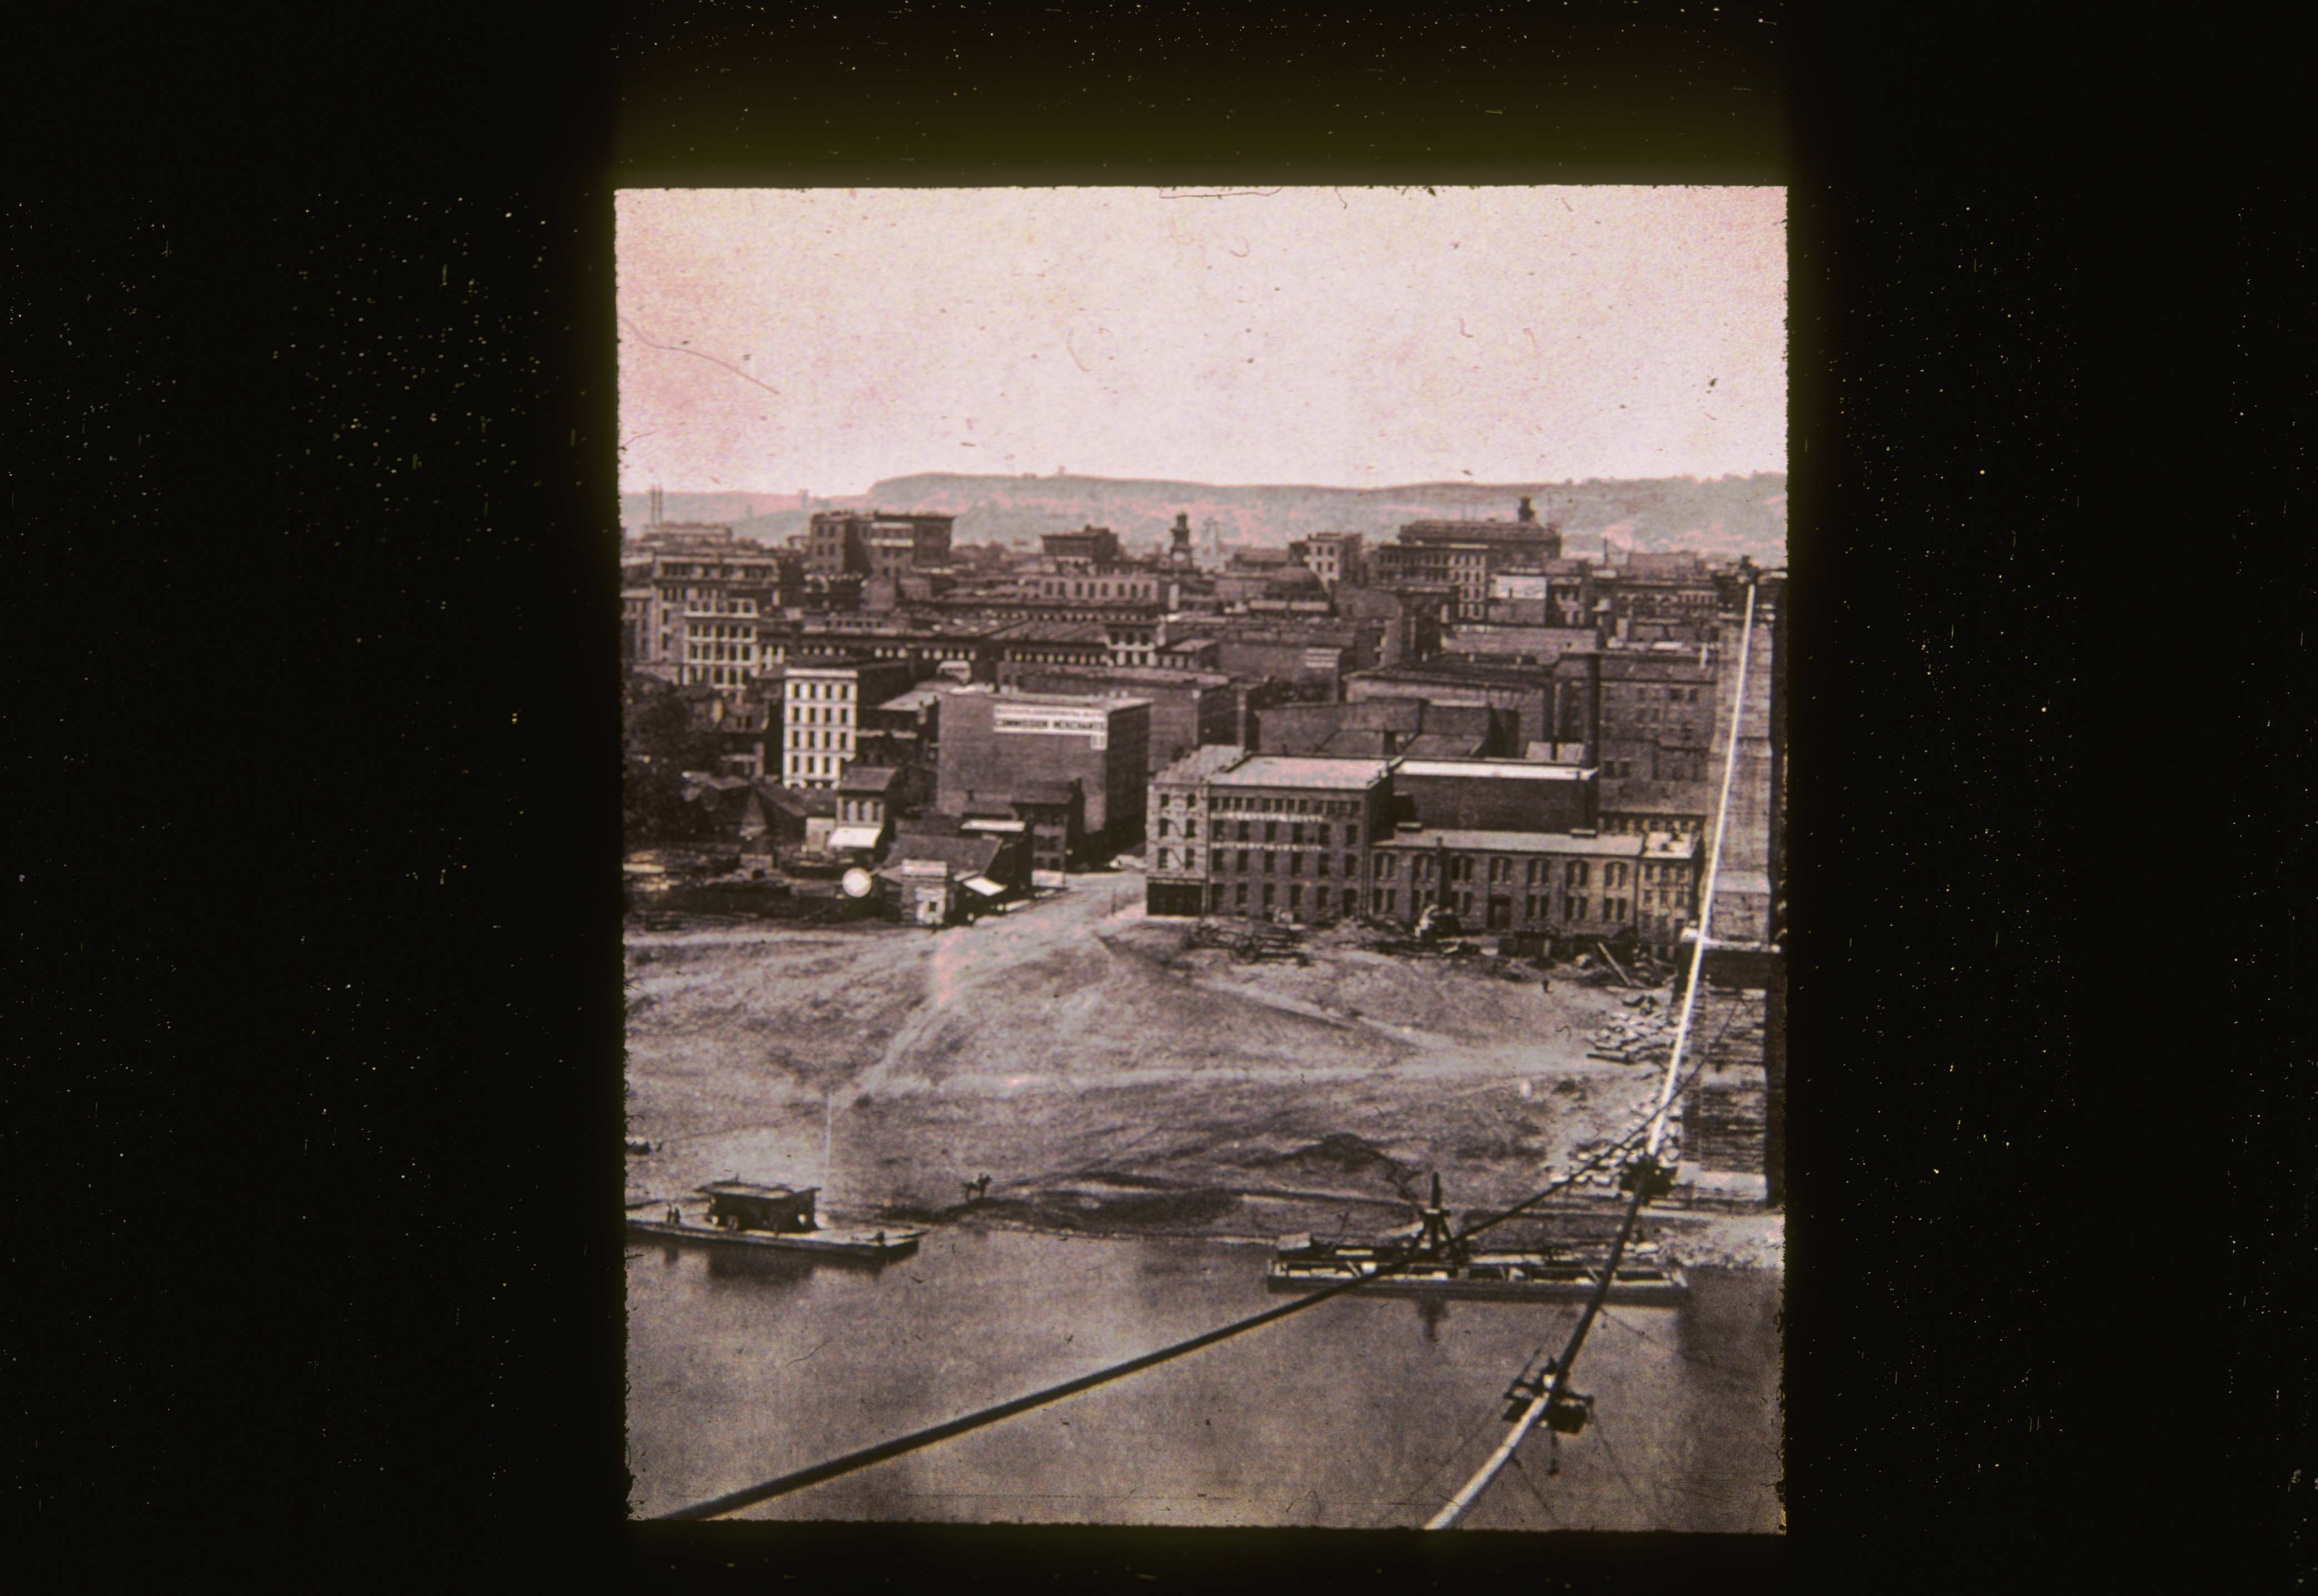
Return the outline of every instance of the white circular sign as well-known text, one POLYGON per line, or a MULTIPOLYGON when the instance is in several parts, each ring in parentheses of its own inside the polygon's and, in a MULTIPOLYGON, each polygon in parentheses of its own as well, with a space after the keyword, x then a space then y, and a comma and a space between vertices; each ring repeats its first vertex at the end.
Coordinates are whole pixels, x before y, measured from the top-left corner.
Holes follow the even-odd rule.
POLYGON ((872 886, 872 877, 868 872, 858 867, 847 869, 841 879, 841 888, 848 896, 858 899, 868 895, 872 886))

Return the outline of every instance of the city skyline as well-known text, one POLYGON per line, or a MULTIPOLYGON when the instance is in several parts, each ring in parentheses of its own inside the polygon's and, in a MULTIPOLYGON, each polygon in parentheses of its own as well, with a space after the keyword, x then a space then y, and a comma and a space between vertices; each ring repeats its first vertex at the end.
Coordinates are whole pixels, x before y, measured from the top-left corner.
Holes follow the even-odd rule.
POLYGON ((1781 189, 1586 188, 1406 190, 1316 188, 1222 193, 1138 190, 623 191, 617 195, 622 489, 857 496, 882 478, 935 471, 1376 488, 1417 483, 1739 476, 1785 470, 1784 193, 1781 189))

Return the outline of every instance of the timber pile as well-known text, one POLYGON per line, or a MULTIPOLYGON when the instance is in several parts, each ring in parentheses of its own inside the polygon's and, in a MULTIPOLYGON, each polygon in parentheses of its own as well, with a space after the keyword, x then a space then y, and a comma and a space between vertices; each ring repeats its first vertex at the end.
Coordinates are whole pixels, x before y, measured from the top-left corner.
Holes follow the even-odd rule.
POLYGON ((1187 937, 1186 947, 1227 949, 1236 963, 1290 962, 1307 966, 1310 960, 1300 946, 1302 934, 1291 927, 1261 920, 1224 925, 1202 919, 1187 937))
POLYGON ((1670 1055, 1676 1030, 1675 1019, 1660 1009, 1653 998, 1647 1007, 1636 1007, 1631 1013, 1618 1017, 1588 1036, 1589 1057, 1605 1062, 1663 1066, 1670 1055))
POLYGON ((1468 957, 1476 955, 1479 950, 1472 942, 1458 939, 1428 941, 1412 937, 1388 937, 1369 942, 1366 946, 1368 951, 1390 955, 1451 957, 1468 957))

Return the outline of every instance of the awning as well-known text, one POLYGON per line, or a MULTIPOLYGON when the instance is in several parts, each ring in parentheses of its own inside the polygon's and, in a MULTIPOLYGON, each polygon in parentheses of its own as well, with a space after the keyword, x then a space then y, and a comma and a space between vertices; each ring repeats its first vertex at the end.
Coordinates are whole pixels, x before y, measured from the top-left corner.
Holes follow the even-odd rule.
POLYGON ((985 876, 976 875, 966 879, 963 883, 967 888, 985 897, 995 897, 1003 894, 1005 888, 985 876))
POLYGON ((875 849, 882 834, 882 829, 867 827, 838 827, 830 831, 827 847, 832 850, 875 849))

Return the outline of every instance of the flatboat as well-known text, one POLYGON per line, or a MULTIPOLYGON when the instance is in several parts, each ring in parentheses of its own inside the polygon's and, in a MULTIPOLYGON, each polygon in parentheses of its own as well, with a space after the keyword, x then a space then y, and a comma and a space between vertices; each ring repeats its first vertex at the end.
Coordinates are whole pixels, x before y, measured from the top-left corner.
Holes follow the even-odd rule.
POLYGON ((822 1227, 815 1213, 819 1188, 795 1188, 733 1179, 699 1187, 695 1195, 707 1198, 705 1215, 687 1214, 685 1204, 672 1204, 625 1216, 627 1234, 696 1244, 796 1253, 856 1260, 882 1262, 914 1254, 925 1233, 922 1229, 822 1227))
MULTIPOLYGON (((1450 1230, 1436 1174, 1430 1206, 1423 1209, 1413 1236, 1406 1242, 1345 1243, 1321 1242, 1302 1234, 1280 1238, 1266 1281, 1272 1289, 1309 1291, 1379 1275, 1364 1290, 1379 1294, 1479 1298, 1584 1298, 1597 1289, 1609 1261, 1609 1248, 1552 1245, 1496 1250, 1473 1249, 1456 1240, 1450 1230), (1379 1276, 1384 1265, 1398 1258, 1408 1260, 1402 1267, 1379 1276)), ((1681 1265, 1655 1242, 1630 1243, 1619 1259, 1605 1301, 1630 1304, 1673 1304, 1688 1296, 1689 1284, 1681 1265)))

